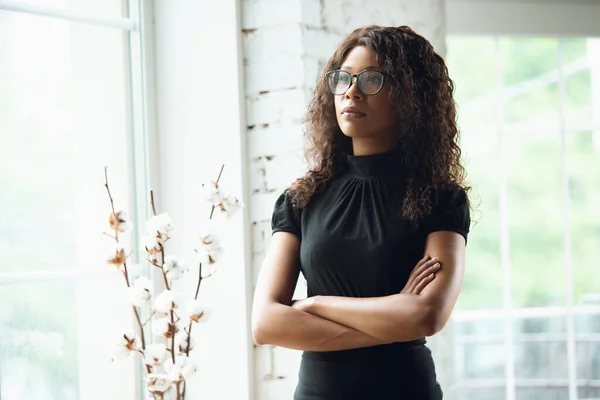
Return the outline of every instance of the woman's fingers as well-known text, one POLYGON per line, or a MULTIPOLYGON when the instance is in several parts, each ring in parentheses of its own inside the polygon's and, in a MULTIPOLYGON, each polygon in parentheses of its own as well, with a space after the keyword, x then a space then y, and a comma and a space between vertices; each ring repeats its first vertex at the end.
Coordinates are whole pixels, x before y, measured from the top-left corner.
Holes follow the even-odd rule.
POLYGON ((426 268, 427 262, 431 260, 431 256, 426 256, 418 261, 418 262, 411 272, 407 281, 405 287, 402 292, 411 293, 414 288, 416 284, 416 278, 423 268, 426 268))
POLYGON ((421 273, 429 268, 438 262, 438 261, 437 257, 432 258, 428 257, 429 258, 419 261, 411 273, 411 277, 408 279, 412 279, 415 280, 421 273))
POLYGON ((431 273, 420 281, 418 285, 417 285, 412 293, 413 294, 420 294, 423 289, 430 283, 434 280, 436 274, 432 273, 431 273))
POLYGON ((440 266, 438 260, 435 256, 434 258, 425 259, 421 260, 413 270, 409 279, 409 293, 418 294, 432 281, 435 276, 434 273, 439 270, 440 266))
POLYGON ((428 262, 429 262, 433 259, 429 256, 426 256, 418 262, 411 272, 411 273, 409 277, 409 281, 414 280, 418 274, 422 271, 423 268, 426 268, 428 262))
POLYGON ((415 288, 412 293, 415 294, 420 294, 423 289, 430 283, 434 280, 435 274, 442 266, 437 262, 426 269, 417 277, 416 282, 415 288))

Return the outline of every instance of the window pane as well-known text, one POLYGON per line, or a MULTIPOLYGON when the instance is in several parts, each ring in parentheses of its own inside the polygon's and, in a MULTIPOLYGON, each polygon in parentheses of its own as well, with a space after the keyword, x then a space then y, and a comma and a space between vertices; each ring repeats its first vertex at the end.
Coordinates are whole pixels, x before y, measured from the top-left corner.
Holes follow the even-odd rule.
POLYGON ((455 322, 454 324, 457 336, 461 338, 474 335, 491 337, 502 338, 504 331, 504 322, 499 317, 494 319, 475 319, 467 321, 463 321, 455 322))
POLYGON ((561 317, 539 318, 518 318, 513 321, 513 326, 515 335, 540 334, 566 334, 566 321, 564 317, 560 316, 561 317))
POLYGON ((468 172, 472 188, 470 195, 476 210, 472 217, 476 224, 473 226, 466 252, 466 271, 461 292, 456 309, 479 309, 500 308, 502 304, 502 275, 500 249, 500 232, 499 196, 500 178, 496 162, 489 162, 497 158, 497 136, 493 131, 485 132, 473 132, 466 129, 463 133, 463 148, 466 154, 465 167, 468 172))
POLYGON ((600 279, 589 279, 598 273, 598 262, 600 255, 600 140, 596 140, 595 136, 592 132, 570 133, 568 139, 568 159, 570 200, 570 215, 573 277, 575 302, 581 304, 600 302, 600 279))
POLYGON ((0 379, 1 397, 20 399, 77 399, 78 385, 77 373, 78 369, 76 311, 73 306, 49 307, 48 299, 53 299, 53 304, 72 305, 75 294, 75 289, 72 283, 53 283, 52 287, 48 285, 15 285, 3 286, 0 299, 0 308, 12 310, 0 323, 2 334, 0 358, 1 368, 0 379), (9 304, 17 299, 17 304, 9 304))
POLYGON ((91 27, 64 21, 15 13, 0 12, 0 38, 19 38, 19 40, 0 40, 0 130, 2 137, 3 156, 0 160, 0 209, 5 210, 0 227, 0 250, 4 255, 0 265, 0 273, 90 267, 90 260, 100 260, 105 256, 96 244, 104 227, 109 205, 103 182, 103 166, 109 165, 112 190, 118 201, 117 207, 129 208, 128 142, 126 65, 123 33, 114 29, 91 27), (79 257, 84 252, 88 258, 79 257))
POLYGON ((41 399, 47 394, 47 399, 76 399, 78 390, 78 373, 76 308, 74 306, 76 288, 72 282, 54 282, 50 284, 20 284, 3 286, 0 301, 0 308, 11 310, 7 320, 2 321, 2 330, 3 334, 1 360, 4 367, 0 369, 2 382, 2 397, 41 399), (50 304, 47 299, 53 299, 50 304))
POLYGON ((455 363, 456 379, 462 382, 480 379, 504 379, 504 364, 505 354, 503 334, 504 329, 502 320, 478 320, 454 322, 452 325, 454 333, 455 347, 454 361, 455 363))
POLYGON ((464 380, 475 380, 479 379, 504 378, 504 363, 505 353, 504 344, 500 342, 495 342, 491 343, 466 343, 461 345, 457 345, 456 350, 458 354, 456 362, 459 379, 464 380))
POLYGON ((504 105, 504 121, 510 124, 509 128, 512 132, 516 128, 525 131, 532 127, 541 132, 549 128, 555 130, 559 121, 557 110, 559 105, 558 86, 558 40, 550 38, 545 39, 535 38, 502 38, 500 42, 502 69, 504 105))
POLYGON ((565 119, 567 131, 588 131, 592 129, 593 124, 592 120, 591 81, 590 59, 591 55, 588 51, 588 43, 592 39, 578 38, 561 39, 562 52, 564 63, 563 67, 565 98, 565 119))
POLYGON ((505 400, 505 388, 477 388, 475 389, 462 389, 457 399, 461 399, 494 400, 505 400))
POLYGON ((459 119, 461 127, 475 127, 477 131, 498 122, 498 99, 496 95, 497 89, 497 49, 495 37, 448 37, 447 42, 447 53, 446 62, 449 68, 450 76, 455 81, 455 99, 459 107, 459 119), (474 50, 478 56, 473 58, 474 50))
POLYGON ((537 400, 541 399, 548 400, 564 400, 569 398, 568 389, 564 388, 517 388, 516 393, 516 400, 537 400))
POLYGON ((589 393, 589 397, 579 397, 585 399, 593 397, 594 390, 600 390, 598 383, 600 379, 600 312, 596 314, 577 315, 575 319, 577 371, 578 379, 582 380, 580 386, 580 392, 589 393), (597 382, 594 387, 594 380, 597 382))
POLYGON ((600 376, 600 340, 597 336, 594 341, 584 336, 578 339, 577 348, 577 375, 579 379, 594 379, 598 380, 600 376))
MULTIPOLYGON (((513 324, 515 335, 515 375, 517 379, 568 379, 566 332, 566 321, 564 317, 553 317, 551 318, 532 318, 516 319, 513 324)), ((529 398, 526 391, 524 391, 523 398, 529 398)))
POLYGON ((597 387, 593 388, 579 388, 578 393, 578 399, 581 400, 595 400, 600 399, 600 387, 597 387))
POLYGON ((511 266, 512 304, 516 307, 532 307, 564 304, 565 289, 564 256, 563 241, 564 227, 563 216, 564 210, 561 181, 561 151, 559 136, 550 136, 530 138, 507 134, 507 145, 509 192, 509 219, 511 266))
POLYGON ((97 399, 87 394, 98 389, 97 379, 112 383, 106 387, 105 398, 126 399, 131 397, 123 397, 118 393, 131 394, 127 380, 131 364, 110 364, 110 344, 117 333, 115 327, 105 321, 128 327, 130 308, 126 307, 123 284, 115 270, 115 275, 105 274, 87 282, 69 281, 53 281, 2 285, 0 289, 0 346, 0 399, 56 400, 97 399), (112 297, 103 296, 99 302, 100 295, 107 292, 114 293, 112 297))
POLYGON ((472 219, 477 223, 473 227, 467 248, 467 271, 456 309, 498 308, 502 305, 501 286, 502 282, 500 256, 499 179, 497 154, 498 148, 497 129, 493 128, 498 122, 498 113, 496 89, 497 84, 496 43, 494 38, 482 37, 478 38, 450 37, 448 41, 448 51, 447 62, 451 78, 455 81, 456 87, 455 99, 459 108, 459 122, 462 137, 461 142, 464 156, 464 163, 472 189, 470 196, 477 209, 472 219), (475 48, 482 57, 472 57, 475 48), (465 64, 464 59, 472 60, 465 64))
POLYGON ((599 313, 584 315, 575 315, 575 331, 580 334, 600 334, 600 311, 599 313))
POLYGON ((541 379, 560 378, 567 379, 568 375, 567 362, 567 348, 565 340, 559 341, 544 337, 544 335, 534 335, 536 336, 521 337, 521 340, 526 339, 530 339, 526 341, 515 343, 515 374, 518 379, 532 379, 537 378, 541 379))

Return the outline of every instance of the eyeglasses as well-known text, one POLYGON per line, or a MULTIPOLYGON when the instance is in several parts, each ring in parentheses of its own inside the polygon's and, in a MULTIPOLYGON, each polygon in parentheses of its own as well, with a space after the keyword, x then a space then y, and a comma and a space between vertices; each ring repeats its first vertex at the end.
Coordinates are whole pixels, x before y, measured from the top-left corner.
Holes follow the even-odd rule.
POLYGON ((349 90, 352 85, 352 79, 356 76, 356 83, 359 90, 363 95, 375 95, 382 89, 384 82, 384 75, 382 72, 374 70, 365 70, 357 74, 351 74, 348 72, 341 70, 333 70, 326 73, 325 76, 331 93, 335 95, 343 95, 349 90))

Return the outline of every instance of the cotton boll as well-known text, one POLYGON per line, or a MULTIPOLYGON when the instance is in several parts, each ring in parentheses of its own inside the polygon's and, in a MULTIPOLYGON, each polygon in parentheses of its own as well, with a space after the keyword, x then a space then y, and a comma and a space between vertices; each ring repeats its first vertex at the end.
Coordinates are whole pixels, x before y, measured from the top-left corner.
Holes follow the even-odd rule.
POLYGON ((110 214, 109 219, 109 224, 110 228, 114 231, 121 232, 125 232, 129 230, 131 226, 128 221, 126 212, 123 210, 116 210, 115 212, 110 214))
POLYGON ((165 260, 163 266, 163 270, 168 280, 171 281, 179 279, 182 275, 187 269, 185 262, 181 259, 170 255, 165 257, 165 260))
POLYGON ((203 305, 197 300, 188 300, 185 306, 187 317, 191 320, 197 322, 202 318, 204 318, 205 313, 203 305))
POLYGON ((139 307, 148 302, 152 295, 152 283, 150 279, 146 277, 140 277, 134 281, 134 283, 129 289, 129 294, 132 304, 139 307))
POLYGON ((162 336, 167 338, 171 338, 180 330, 177 324, 172 322, 170 318, 166 317, 156 318, 152 321, 152 332, 158 336, 162 336))
POLYGON ((134 332, 128 331, 122 334, 115 344, 113 351, 112 361, 124 359, 129 357, 130 353, 138 350, 141 344, 141 340, 134 332))
POLYGON ((171 382, 166 374, 151 373, 147 377, 147 388, 150 393, 155 394, 162 394, 168 391, 171 387, 171 382))
POLYGON ((167 314, 174 310, 178 308, 179 304, 179 293, 175 291, 169 290, 165 290, 157 296, 154 303, 154 309, 160 313, 167 314))
POLYGON ((156 236, 144 235, 142 238, 142 242, 145 249, 149 254, 155 254, 161 251, 163 247, 162 245, 162 241, 158 238, 156 236))
POLYGON ((220 189, 220 188, 216 182, 210 182, 202 185, 202 195, 203 199, 211 205, 215 206, 222 202, 224 198, 223 194, 220 189))
POLYGON ((195 346, 195 342, 193 338, 186 333, 184 332, 180 332, 182 333, 177 334, 175 338, 175 342, 176 348, 180 353, 185 354, 188 350, 188 345, 189 347, 189 351, 193 350, 195 346))
POLYGON ((109 254, 107 261, 108 264, 111 264, 119 268, 126 263, 126 254, 125 250, 121 244, 117 244, 114 248, 112 248, 109 254))
POLYGON ((174 365, 171 359, 167 360, 164 365, 166 371, 169 378, 172 383, 179 382, 184 380, 188 380, 197 372, 197 368, 193 361, 189 357, 185 356, 177 356, 174 365))
POLYGON ((224 199, 219 205, 220 211, 228 217, 231 217, 237 213, 244 206, 242 202, 234 196, 228 194, 224 199))
POLYGON ((143 350, 144 358, 144 364, 151 366, 158 366, 162 365, 166 361, 170 355, 169 351, 166 348, 164 344, 151 344, 145 347, 147 348, 143 350))

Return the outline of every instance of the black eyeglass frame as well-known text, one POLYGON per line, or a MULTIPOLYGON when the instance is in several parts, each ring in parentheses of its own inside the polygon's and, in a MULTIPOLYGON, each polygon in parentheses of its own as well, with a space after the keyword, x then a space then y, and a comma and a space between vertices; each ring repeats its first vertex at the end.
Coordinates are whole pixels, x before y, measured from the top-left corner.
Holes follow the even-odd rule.
POLYGON ((379 93, 382 89, 385 83, 385 73, 375 69, 367 69, 362 71, 357 74, 352 74, 344 70, 337 69, 326 72, 324 77, 326 81, 327 86, 332 94, 337 96, 338 95, 343 95, 347 93, 350 89, 354 83, 353 82, 353 78, 357 78, 354 82, 356 82, 358 90, 365 96, 375 95, 379 93), (382 82, 380 87, 376 92, 371 94, 367 94, 362 91, 358 85, 358 80, 360 75, 369 72, 376 72, 382 75, 382 82), (346 90, 342 93, 337 94, 332 91, 329 82, 329 76, 335 73, 339 73, 341 72, 350 75, 350 84, 346 90))

